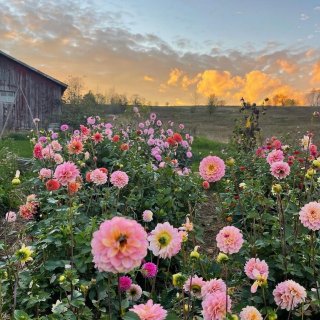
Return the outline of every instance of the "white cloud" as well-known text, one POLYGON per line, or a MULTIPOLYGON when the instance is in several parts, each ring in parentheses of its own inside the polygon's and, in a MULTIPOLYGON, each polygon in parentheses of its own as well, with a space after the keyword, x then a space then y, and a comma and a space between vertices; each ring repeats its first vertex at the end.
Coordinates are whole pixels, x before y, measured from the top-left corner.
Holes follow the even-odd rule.
POLYGON ((300 20, 305 21, 309 19, 310 17, 304 13, 301 13, 300 16, 300 20))

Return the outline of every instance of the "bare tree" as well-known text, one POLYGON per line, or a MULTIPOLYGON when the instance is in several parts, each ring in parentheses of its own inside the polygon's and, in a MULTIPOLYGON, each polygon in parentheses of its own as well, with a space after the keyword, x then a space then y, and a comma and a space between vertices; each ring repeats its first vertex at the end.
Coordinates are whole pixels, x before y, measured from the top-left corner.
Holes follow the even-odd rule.
POLYGON ((315 89, 313 88, 307 95, 307 99, 310 106, 316 106, 316 107, 320 106, 320 89, 315 89))
POLYGON ((64 102, 70 104, 76 105, 81 103, 82 97, 82 93, 84 89, 84 82, 82 78, 77 76, 69 76, 66 82, 68 86, 68 87, 64 94, 63 99, 64 102))

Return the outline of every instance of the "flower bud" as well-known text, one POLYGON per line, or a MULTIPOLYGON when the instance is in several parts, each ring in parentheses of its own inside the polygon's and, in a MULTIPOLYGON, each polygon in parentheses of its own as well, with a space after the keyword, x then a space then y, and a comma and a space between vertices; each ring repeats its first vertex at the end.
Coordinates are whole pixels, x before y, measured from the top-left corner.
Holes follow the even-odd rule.
POLYGON ((312 164, 313 164, 314 167, 319 168, 320 168, 320 162, 317 158, 316 160, 314 160, 312 164))
POLYGON ((217 263, 223 263, 229 260, 229 257, 225 254, 221 252, 220 252, 217 257, 216 259, 217 263))
POLYGON ((276 184, 272 185, 272 193, 277 194, 281 193, 282 191, 282 186, 279 184, 276 184))
POLYGON ((172 275, 172 282, 175 287, 180 287, 182 288, 186 280, 186 277, 180 273, 179 273, 172 275))
POLYGON ((231 157, 227 159, 226 160, 226 165, 230 167, 234 166, 235 162, 235 159, 231 157))
POLYGON ((307 172, 308 175, 312 177, 316 172, 314 169, 308 169, 307 172))
POLYGON ((193 261, 193 259, 196 260, 200 258, 200 253, 199 255, 198 250, 199 246, 196 246, 192 252, 190 253, 190 257, 193 261))
POLYGON ((13 178, 12 182, 11 182, 13 186, 16 186, 21 184, 21 182, 19 178, 15 177, 16 178, 13 178))
POLYGON ((64 282, 66 279, 67 278, 63 275, 61 275, 58 280, 60 283, 64 282))

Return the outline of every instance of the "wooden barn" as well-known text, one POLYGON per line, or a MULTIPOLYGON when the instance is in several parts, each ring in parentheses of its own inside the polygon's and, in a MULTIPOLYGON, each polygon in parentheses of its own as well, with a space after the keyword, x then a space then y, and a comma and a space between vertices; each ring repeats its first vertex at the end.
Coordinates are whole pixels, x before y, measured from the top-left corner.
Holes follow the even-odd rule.
POLYGON ((39 127, 46 128, 50 122, 59 122, 59 115, 61 112, 61 98, 67 87, 67 85, 26 64, 5 53, 0 50, 0 139, 5 130, 22 130, 34 128, 33 119, 37 118, 40 119, 39 127))

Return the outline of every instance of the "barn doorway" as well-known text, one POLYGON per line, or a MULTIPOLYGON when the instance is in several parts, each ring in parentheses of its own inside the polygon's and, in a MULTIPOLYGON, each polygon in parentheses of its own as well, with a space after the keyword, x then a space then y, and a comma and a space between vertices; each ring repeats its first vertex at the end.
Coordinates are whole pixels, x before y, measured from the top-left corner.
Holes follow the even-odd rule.
POLYGON ((12 91, 0 90, 0 133, 4 130, 7 123, 14 107, 15 99, 15 91, 12 91))

